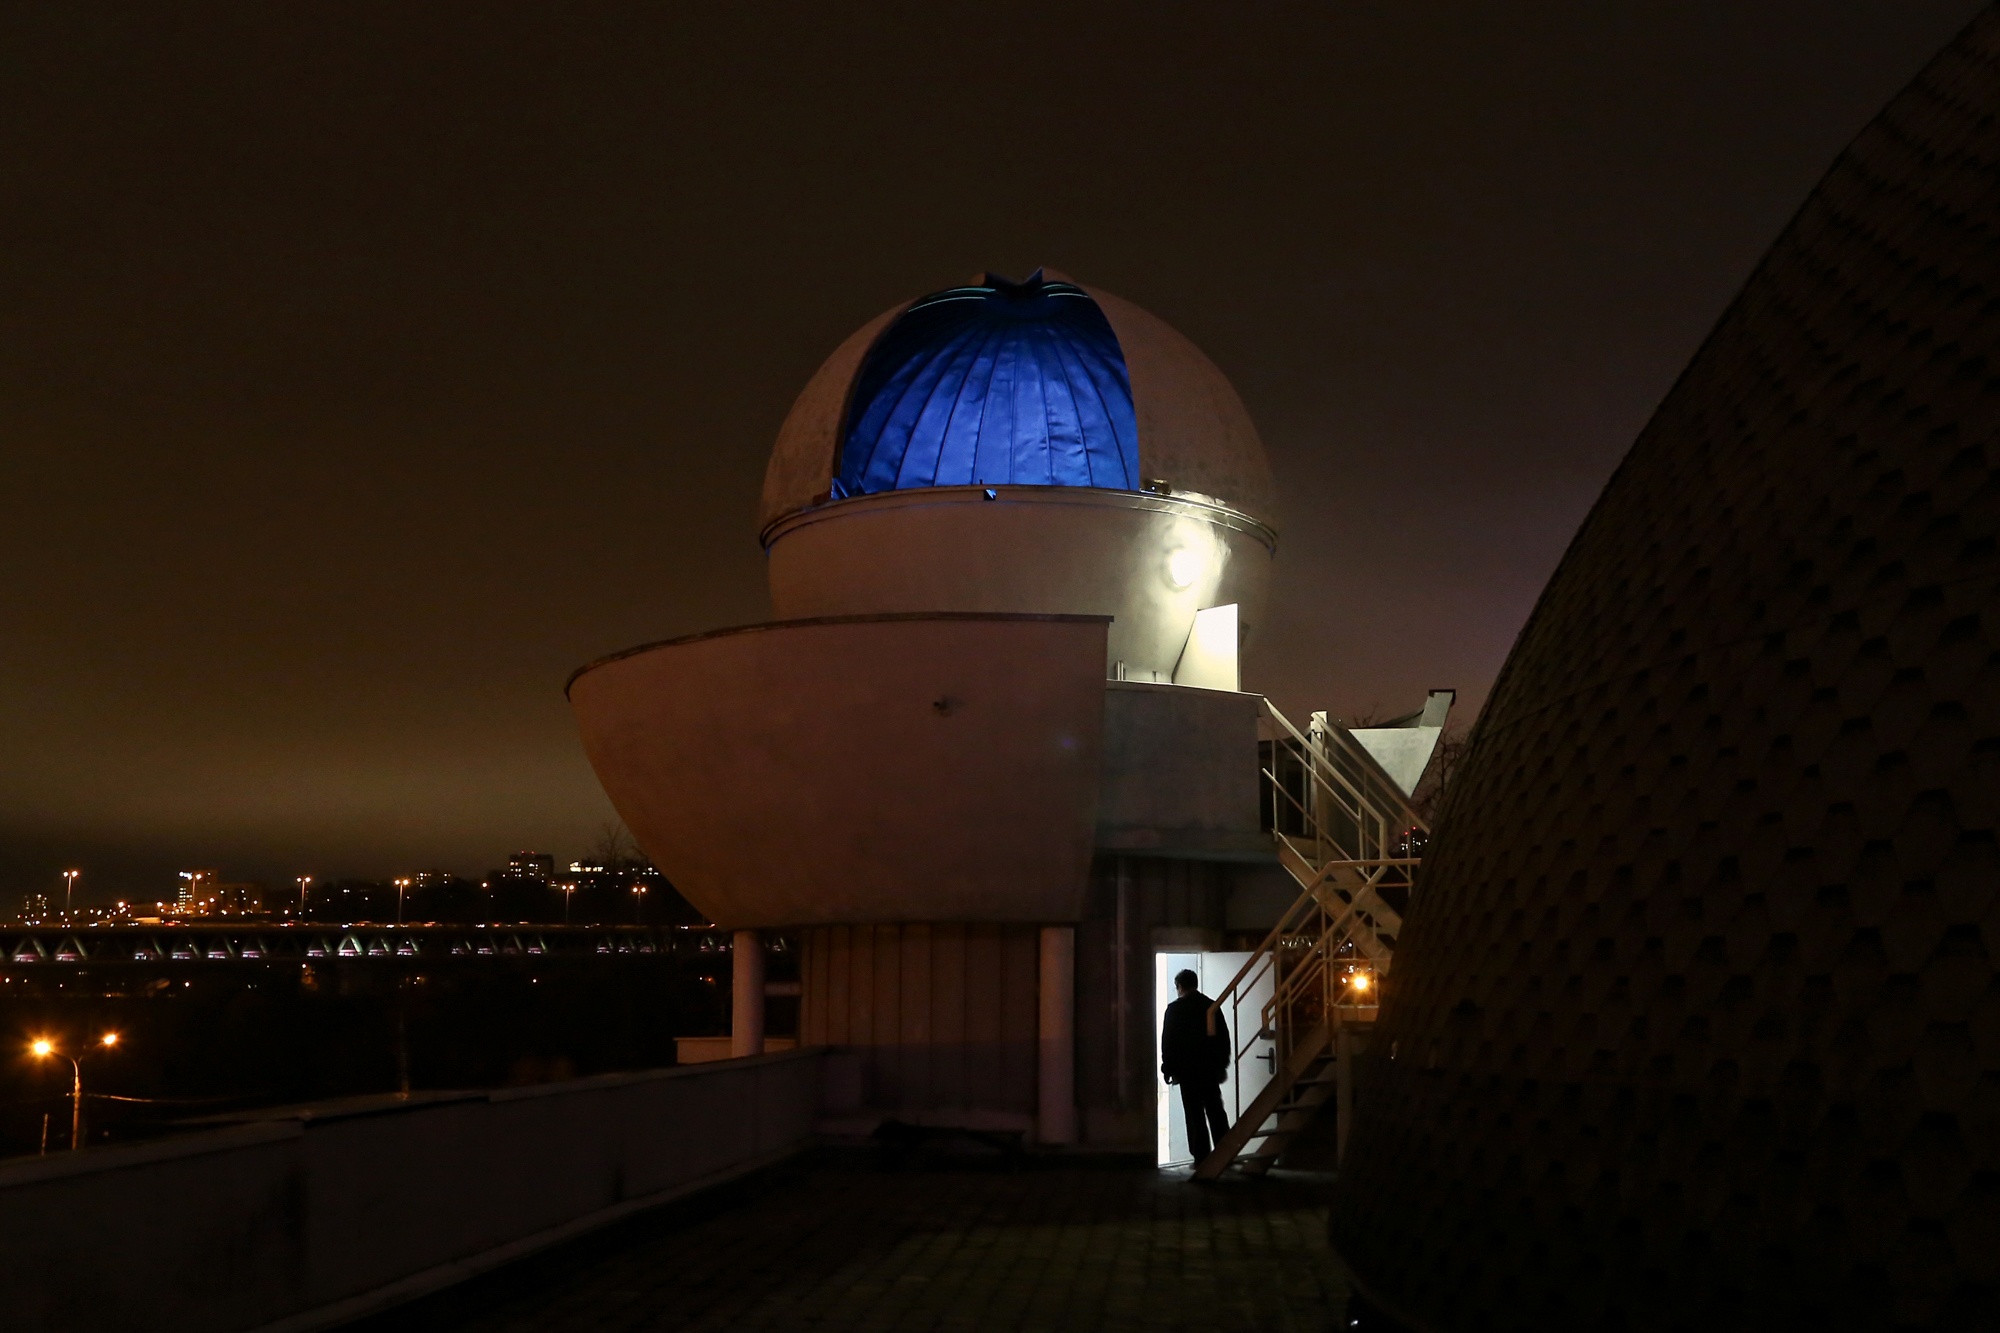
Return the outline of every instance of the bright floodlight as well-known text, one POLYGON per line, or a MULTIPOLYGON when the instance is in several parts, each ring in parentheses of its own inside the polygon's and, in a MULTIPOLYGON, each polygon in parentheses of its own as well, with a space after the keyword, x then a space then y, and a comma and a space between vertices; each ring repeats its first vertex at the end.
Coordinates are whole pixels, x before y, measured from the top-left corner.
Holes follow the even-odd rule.
POLYGON ((105 1032, 100 1039, 101 1044, 106 1047, 115 1047, 120 1039, 119 1034, 115 1032, 105 1032))
POLYGON ((1368 989, 1370 984, 1370 978, 1365 974, 1356 974, 1352 979, 1351 983, 1354 989, 1358 991, 1364 991, 1368 989))
POLYGON ((53 1042, 46 1039, 36 1039, 31 1046, 31 1051, 37 1058, 45 1058, 54 1052, 53 1042))
POLYGON ((1201 552, 1189 547, 1179 547, 1170 553, 1167 560, 1167 570, 1170 581, 1177 587, 1186 588, 1195 583, 1204 572, 1205 562, 1201 552))

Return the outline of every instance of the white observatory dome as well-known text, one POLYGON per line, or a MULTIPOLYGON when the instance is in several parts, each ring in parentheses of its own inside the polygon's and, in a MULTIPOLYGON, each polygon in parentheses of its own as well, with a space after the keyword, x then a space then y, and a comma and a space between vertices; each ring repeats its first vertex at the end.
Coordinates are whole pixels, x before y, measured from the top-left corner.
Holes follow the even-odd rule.
POLYGON ((1127 679, 1170 680, 1198 609, 1238 603, 1245 635, 1259 617, 1276 538, 1272 482, 1261 442, 1243 404, 1223 374, 1199 349, 1161 320, 1114 296, 1041 271, 1019 284, 992 275, 888 310, 849 337, 808 381, 781 429, 766 473, 761 518, 774 610, 779 618, 941 612, 1111 615, 1108 670, 1127 679))

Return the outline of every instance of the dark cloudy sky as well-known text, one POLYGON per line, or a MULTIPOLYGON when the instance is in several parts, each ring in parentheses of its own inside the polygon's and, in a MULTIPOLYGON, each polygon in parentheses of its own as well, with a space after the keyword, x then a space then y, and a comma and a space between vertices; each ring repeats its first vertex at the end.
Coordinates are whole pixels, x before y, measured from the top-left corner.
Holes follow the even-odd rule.
POLYGON ((796 390, 844 334, 892 302, 992 269, 1060 268, 1144 305, 1184 330, 1230 373, 1262 429, 1285 500, 1275 615, 1248 670, 1286 708, 1394 709, 1448 683, 1476 704, 1593 494, 1753 263, 1845 140, 1979 7, 1970 0, 1752 0, 1536 3, 1064 4, 8 5, 0 16, 0 901, 76 863, 96 893, 165 891, 178 864, 272 877, 487 867, 518 845, 576 855, 609 811, 577 747, 560 687, 571 667, 611 649, 766 615, 754 510, 768 445, 796 390))

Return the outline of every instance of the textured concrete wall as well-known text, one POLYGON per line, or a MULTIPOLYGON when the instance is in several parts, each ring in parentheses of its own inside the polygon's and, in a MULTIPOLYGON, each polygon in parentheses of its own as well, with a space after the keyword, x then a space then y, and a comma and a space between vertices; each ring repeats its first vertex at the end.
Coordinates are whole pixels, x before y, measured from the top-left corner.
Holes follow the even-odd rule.
POLYGON ((1107 686, 1102 787, 1098 809, 1097 850, 1157 856, 1189 856, 1266 861, 1274 856, 1272 838, 1260 828, 1258 726, 1263 704, 1259 696, 1163 685, 1116 683, 1107 686))
POLYGON ((1386 989, 1334 1211, 1334 1237, 1365 1290, 1418 1325, 1438 1329, 1993 1328, 2000 1291, 2000 700, 2000 25, 1989 10, 1851 145, 1771 251, 1635 445, 1566 554, 1498 681, 1440 821, 1386 989))
MULTIPOLYGON (((1151 1151, 1156 1143, 1155 1083, 1161 1015, 1153 989, 1156 933, 1169 932, 1181 939, 1199 939, 1211 948, 1223 943, 1227 907, 1242 884, 1270 869, 1290 882, 1281 869, 1216 861, 1106 854, 1095 863, 1085 918, 1077 927, 1077 1090, 1086 1143, 1151 1151)), ((1295 884, 1284 905, 1298 896, 1295 884)))
POLYGON ((1036 1062, 1039 928, 1029 925, 937 923, 818 928, 804 933, 801 1034, 807 1044, 837 1048, 856 1060, 859 1077, 848 1105, 827 1108, 836 1127, 866 1132, 885 1115, 913 1122, 1027 1131, 1033 1124, 1037 1093, 1036 1062))
POLYGON ((493 1263, 774 1160, 810 1141, 823 1054, 805 1051, 688 1069, 610 1076, 530 1088, 319 1108, 311 1117, 0 1165, 0 1326, 52 1333, 324 1327, 458 1280, 493 1263))

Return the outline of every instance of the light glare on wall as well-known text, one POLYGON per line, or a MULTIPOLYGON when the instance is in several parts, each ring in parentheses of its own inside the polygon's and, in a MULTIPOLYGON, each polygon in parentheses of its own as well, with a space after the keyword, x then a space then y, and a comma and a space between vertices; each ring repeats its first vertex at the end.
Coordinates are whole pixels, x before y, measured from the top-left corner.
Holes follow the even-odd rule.
POLYGON ((1170 581, 1178 588, 1191 587, 1204 573, 1206 562, 1202 553, 1191 547, 1179 547, 1169 553, 1167 560, 1167 570, 1170 581))

